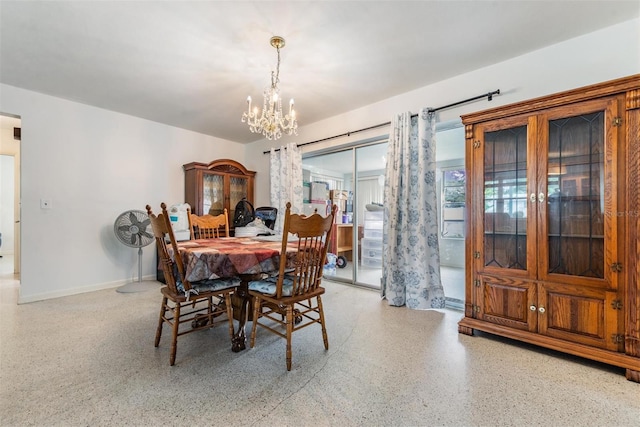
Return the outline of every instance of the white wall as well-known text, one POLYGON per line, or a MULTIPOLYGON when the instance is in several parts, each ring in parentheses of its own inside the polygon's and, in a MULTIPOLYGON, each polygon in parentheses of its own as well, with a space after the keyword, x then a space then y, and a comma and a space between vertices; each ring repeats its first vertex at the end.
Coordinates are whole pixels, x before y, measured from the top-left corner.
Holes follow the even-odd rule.
MULTIPOLYGON (((441 111, 438 119, 442 122, 458 119, 460 115, 521 101, 579 87, 640 73, 640 19, 635 19, 484 68, 448 79, 359 109, 308 125, 301 124, 298 137, 287 136, 275 142, 264 140, 247 145, 247 153, 256 153, 246 158, 245 166, 258 172, 256 178, 256 204, 269 204, 269 156, 260 154, 271 147, 284 145, 288 142, 304 143, 364 128, 389 121, 393 115, 405 111, 417 112, 421 107, 437 107, 499 89, 502 95, 495 96, 492 102, 480 101, 441 111)), ((349 138, 342 138, 303 147, 303 152, 308 152, 389 133, 388 129, 380 128, 376 130, 356 134, 349 138)))
MULTIPOLYGON (((123 245, 114 237, 113 222, 121 212, 131 209, 143 210, 148 203, 158 212, 161 201, 169 205, 184 201, 184 177, 182 165, 192 161, 206 162, 222 157, 244 162, 244 147, 236 143, 77 103, 5 85, 0 85, 0 112, 17 115, 22 118, 21 164, 22 240, 21 253, 22 257, 20 303, 121 285, 129 280, 137 280, 137 250, 123 245), (42 198, 52 201, 52 208, 48 210, 39 208, 42 198)), ((155 277, 155 247, 146 246, 143 259, 143 275, 155 277)))
POLYGON ((13 254, 14 250, 14 234, 13 230, 14 226, 14 192, 15 182, 14 178, 15 174, 15 160, 14 156, 0 154, 0 229, 1 237, 0 254, 13 254))

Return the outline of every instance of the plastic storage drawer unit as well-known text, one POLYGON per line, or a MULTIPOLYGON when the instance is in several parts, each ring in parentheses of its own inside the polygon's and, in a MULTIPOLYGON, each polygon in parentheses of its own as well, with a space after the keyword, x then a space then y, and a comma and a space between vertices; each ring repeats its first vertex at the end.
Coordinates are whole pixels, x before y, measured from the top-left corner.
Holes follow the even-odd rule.
POLYGON ((383 211, 381 210, 379 211, 365 211, 364 214, 365 221, 368 220, 379 221, 383 221, 383 211))
POLYGON ((382 266, 381 260, 376 258, 372 258, 363 256, 362 259, 362 267, 377 268, 381 268, 382 266))
POLYGON ((364 238, 371 239, 382 240, 383 236, 383 230, 367 229, 366 227, 364 230, 364 238))
POLYGON ((361 239, 361 244, 363 253, 367 251, 381 251, 383 246, 382 243, 382 239, 370 238, 366 238, 366 237, 361 239))

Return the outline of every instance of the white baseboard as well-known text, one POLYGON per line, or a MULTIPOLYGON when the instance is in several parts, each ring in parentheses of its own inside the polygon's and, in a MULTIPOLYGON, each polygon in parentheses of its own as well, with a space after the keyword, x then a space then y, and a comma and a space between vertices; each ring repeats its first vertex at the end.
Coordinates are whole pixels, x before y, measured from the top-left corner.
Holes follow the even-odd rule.
MULTIPOLYGON (((131 280, 121 280, 97 284, 76 288, 66 289, 43 293, 24 296, 19 293, 18 300, 18 304, 24 304, 39 301, 68 296, 97 291, 101 290, 117 288, 123 285, 131 282, 131 280)), ((142 280, 156 281, 156 275, 149 275, 147 276, 143 276, 142 280)), ((158 281, 159 290, 162 284, 158 281)))

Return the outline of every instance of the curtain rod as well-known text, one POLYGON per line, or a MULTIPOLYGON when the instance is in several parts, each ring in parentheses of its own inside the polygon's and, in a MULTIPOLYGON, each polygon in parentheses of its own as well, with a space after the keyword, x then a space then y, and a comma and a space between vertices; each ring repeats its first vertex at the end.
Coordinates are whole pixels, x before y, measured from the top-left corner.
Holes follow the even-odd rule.
MULTIPOLYGON (((427 112, 431 113, 463 104, 487 97, 487 101, 492 101, 494 95, 500 95, 500 89, 497 90, 453 103, 435 108, 429 108, 427 112)), ((391 121, 379 124, 341 134, 328 137, 296 145, 300 147, 325 141, 346 136, 350 136, 353 134, 381 127, 390 125, 391 121)), ((263 151, 263 154, 269 154, 271 150, 263 151)), ((415 117, 419 114, 414 114, 410 117, 415 117)), ((281 149, 276 147, 275 151, 279 151, 281 149)))

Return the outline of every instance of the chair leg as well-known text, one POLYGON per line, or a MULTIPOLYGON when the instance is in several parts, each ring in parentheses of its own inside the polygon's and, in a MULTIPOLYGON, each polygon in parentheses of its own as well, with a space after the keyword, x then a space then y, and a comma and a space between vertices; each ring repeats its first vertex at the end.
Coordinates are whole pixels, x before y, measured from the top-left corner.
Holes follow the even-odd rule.
POLYGON ((329 348, 328 336, 326 331, 324 314, 323 309, 321 298, 320 296, 317 296, 318 311, 319 315, 323 338, 325 349, 328 350, 329 348))
POLYGON ((258 296, 254 297, 253 310, 253 315, 252 328, 250 342, 250 348, 254 348, 258 322, 261 312, 262 312, 260 308, 261 302, 258 296))
POLYGON ((155 341, 155 347, 158 347, 159 345, 162 333, 162 329, 164 321, 164 317, 167 310, 167 298, 163 296, 160 312, 158 324, 156 332, 155 341))
POLYGON ((234 332, 233 315, 233 311, 232 304, 231 295, 229 292, 225 294, 225 301, 227 317, 228 317, 229 327, 230 338, 233 340, 235 331, 234 332))
POLYGON ((208 323, 211 327, 213 324, 214 319, 213 312, 214 314, 213 306, 213 302, 212 297, 209 297, 208 299, 207 318, 208 323))
POLYGON ((172 341, 170 349, 170 364, 172 367, 175 363, 176 354, 177 350, 177 341, 179 329, 180 319, 180 311, 181 305, 178 303, 176 303, 174 308, 173 331, 172 341))
POLYGON ((293 305, 288 305, 286 308, 286 339, 287 343, 286 344, 286 358, 287 370, 290 371, 292 362, 292 351, 291 340, 293 329, 293 324, 294 320, 293 315, 293 305))

